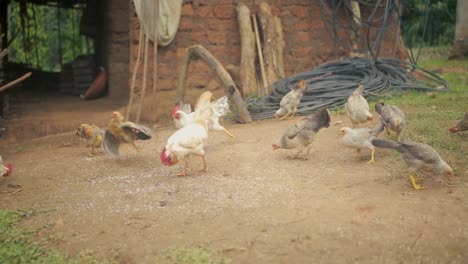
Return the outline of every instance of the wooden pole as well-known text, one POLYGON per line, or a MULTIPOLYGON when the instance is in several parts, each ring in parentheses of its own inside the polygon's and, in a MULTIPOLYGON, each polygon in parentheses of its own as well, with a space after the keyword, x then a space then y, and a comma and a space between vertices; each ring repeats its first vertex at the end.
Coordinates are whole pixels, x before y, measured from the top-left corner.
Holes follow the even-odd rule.
POLYGON ((157 64, 158 44, 158 34, 159 4, 159 0, 155 0, 154 3, 155 7, 154 8, 154 30, 153 49, 154 47, 153 54, 153 95, 157 94, 156 93, 157 87, 157 76, 158 76, 157 72, 158 62, 157 64))
POLYGON ((130 88, 130 93, 129 102, 127 108, 126 116, 126 120, 129 120, 133 102, 134 101, 135 93, 135 86, 136 78, 139 68, 141 58, 142 54, 141 55, 142 50, 142 46, 144 46, 143 39, 144 34, 143 25, 140 25, 139 41, 138 46, 137 60, 133 68, 132 80, 130 88))
POLYGON ((17 84, 23 81, 31 76, 32 74, 33 73, 29 72, 27 73, 21 77, 5 85, 0 87, 0 92, 4 92, 3 91, 8 89, 8 88, 12 87, 17 84))
POLYGON ((239 26, 240 35, 241 39, 241 53, 240 70, 239 74, 241 79, 242 87, 241 86, 242 93, 244 97, 251 95, 257 92, 257 86, 255 70, 255 37, 254 33, 252 29, 252 25, 250 17, 250 12, 247 6, 243 3, 239 2, 236 9, 239 26))
POLYGON ((234 82, 229 74, 219 61, 206 49, 200 45, 195 45, 187 48, 183 64, 181 73, 179 75, 179 79, 177 89, 176 99, 176 103, 180 103, 184 98, 185 94, 184 81, 187 74, 189 64, 192 58, 199 58, 206 62, 211 69, 215 72, 219 79, 223 83, 225 90, 225 95, 234 102, 242 122, 251 122, 252 120, 244 101, 241 96, 234 82))
MULTIPOLYGON (((139 123, 144 102, 147 84, 147 76, 148 56, 149 36, 149 29, 148 24, 149 26, 149 20, 145 12, 143 12, 144 16, 143 15, 143 19, 145 26, 145 31, 146 37, 145 35, 144 51, 143 55, 144 57, 143 74, 143 78, 142 89, 139 107, 137 112, 136 123, 139 123)), ((143 10, 145 10, 145 6, 143 4, 143 10)))
MULTIPOLYGON (((256 20, 256 15, 252 15, 252 18, 254 26, 254 31, 256 39, 256 43, 260 66, 261 74, 262 78, 263 88, 268 87, 269 84, 266 76, 262 48, 260 39, 259 35, 257 19, 256 20)), ((261 89, 261 94, 264 95, 263 92, 264 89, 261 89)))

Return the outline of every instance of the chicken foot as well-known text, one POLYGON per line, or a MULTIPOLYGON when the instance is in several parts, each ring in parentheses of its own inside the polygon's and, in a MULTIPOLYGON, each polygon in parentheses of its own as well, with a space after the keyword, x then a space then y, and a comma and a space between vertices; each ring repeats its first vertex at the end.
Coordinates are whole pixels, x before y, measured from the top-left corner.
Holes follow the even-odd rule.
POLYGON ((292 159, 297 159, 308 160, 310 151, 310 145, 306 146, 308 147, 301 148, 293 157, 292 155, 292 159), (305 154, 304 152, 305 149, 305 154), (303 155, 300 155, 301 154, 303 155))
POLYGON ((203 155, 201 156, 203 163, 204 166, 202 170, 200 170, 200 172, 204 172, 207 173, 207 164, 206 160, 205 155, 203 155))
POLYGON ((233 138, 235 138, 235 136, 226 129, 223 127, 223 131, 229 136, 233 138))
POLYGON ((410 182, 411 182, 413 188, 416 190, 426 189, 426 187, 424 187, 418 183, 421 183, 422 181, 422 179, 415 178, 413 174, 411 173, 409 173, 410 182))

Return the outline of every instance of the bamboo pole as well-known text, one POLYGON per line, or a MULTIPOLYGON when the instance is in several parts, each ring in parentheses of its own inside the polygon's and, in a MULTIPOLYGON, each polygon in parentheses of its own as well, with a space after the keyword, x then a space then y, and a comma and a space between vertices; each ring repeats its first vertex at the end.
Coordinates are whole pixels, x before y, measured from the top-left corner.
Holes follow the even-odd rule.
MULTIPOLYGON (((143 15, 143 19, 145 26, 145 35, 146 33, 145 39, 143 57, 144 55, 143 70, 143 75, 141 96, 136 118, 136 123, 139 123, 144 102, 147 85, 147 75, 148 57, 149 35, 149 20, 145 12, 143 12, 144 16, 143 15)), ((143 3, 143 10, 145 10, 145 7, 143 3)))
POLYGON ((144 47, 143 39, 144 33, 143 29, 143 25, 140 25, 140 30, 138 48, 137 59, 133 69, 132 80, 130 88, 130 93, 129 102, 127 108, 126 116, 126 120, 129 120, 131 110, 135 95, 135 85, 137 73, 139 69, 140 61, 141 60, 142 44, 144 47))
POLYGON ((265 67, 263 58, 263 54, 260 40, 258 26, 258 25, 255 13, 253 16, 252 14, 252 18, 254 26, 254 31, 256 39, 257 46, 257 50, 259 58, 260 67, 262 79, 263 88, 261 89, 262 93, 261 93, 263 96, 263 90, 269 85, 268 82, 265 71, 265 67))
POLYGON ((158 73, 157 75, 157 70, 158 62, 157 64, 158 44, 158 34, 159 4, 159 0, 155 0, 154 3, 155 7, 154 8, 154 32, 153 43, 154 47, 153 56, 153 95, 156 94, 157 86, 157 79, 158 73))

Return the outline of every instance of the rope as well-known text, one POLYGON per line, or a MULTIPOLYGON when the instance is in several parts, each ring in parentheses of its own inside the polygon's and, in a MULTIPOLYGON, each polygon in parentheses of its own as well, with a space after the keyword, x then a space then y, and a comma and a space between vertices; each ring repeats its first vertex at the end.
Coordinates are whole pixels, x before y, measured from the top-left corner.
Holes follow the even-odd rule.
POLYGON ((247 106, 253 120, 272 118, 278 109, 282 97, 290 91, 300 80, 306 80, 307 88, 299 106, 297 114, 302 115, 309 114, 324 106, 331 109, 343 106, 347 99, 360 83, 365 86, 363 97, 392 95, 401 91, 410 89, 422 91, 449 91, 449 83, 437 75, 414 64, 396 59, 377 59, 374 64, 371 60, 359 58, 353 58, 345 60, 329 62, 321 65, 313 70, 295 75, 291 77, 278 80, 273 84, 273 90, 271 94, 263 97, 251 97, 247 99, 247 106), (328 73, 332 73, 331 75, 318 79, 317 78, 328 73))

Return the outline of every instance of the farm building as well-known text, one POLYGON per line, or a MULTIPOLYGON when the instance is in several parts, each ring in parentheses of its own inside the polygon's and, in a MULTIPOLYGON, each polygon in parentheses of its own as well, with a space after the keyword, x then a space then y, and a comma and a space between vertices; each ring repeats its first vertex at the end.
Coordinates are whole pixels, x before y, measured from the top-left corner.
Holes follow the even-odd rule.
MULTIPOLYGON (((2 79, 6 82, 30 71, 34 72, 31 77, 6 91, 1 92, 2 104, 2 116, 1 127, 6 129, 5 135, 20 137, 34 137, 70 131, 86 119, 102 125, 106 124, 109 111, 125 107, 129 99, 131 83, 137 57, 141 24, 136 13, 134 2, 121 0, 109 1, 76 0, 72 1, 13 1, 3 1, 0 7, 3 50, 20 39, 31 44, 21 47, 30 54, 28 62, 14 62, 6 55, 2 61, 2 79), (63 55, 59 52, 61 70, 52 72, 38 69, 34 65, 35 51, 34 27, 38 30, 43 25, 35 24, 25 32, 15 32, 19 37, 10 33, 12 25, 7 18, 14 5, 18 6, 17 10, 27 24, 35 22, 31 12, 35 7, 44 6, 57 9, 63 13, 70 9, 78 9, 78 23, 74 23, 75 31, 88 37, 87 41, 93 43, 93 52, 84 56, 77 55, 68 62, 63 61, 63 55), (107 91, 104 97, 91 101, 80 100, 79 95, 83 93, 97 75, 101 66, 105 69, 107 76, 107 91), (26 133, 15 124, 21 124, 22 128, 32 125, 34 132, 26 133)), ((248 8, 251 14, 257 14, 261 2, 267 3, 273 16, 279 18, 284 42, 282 57, 285 77, 310 69, 324 62, 349 57, 352 44, 364 56, 368 56, 366 33, 370 35, 371 43, 376 38, 378 31, 371 28, 368 33, 363 26, 359 39, 353 42, 348 29, 353 25, 353 16, 346 7, 339 7, 337 1, 318 1, 296 0, 292 1, 242 1, 248 8)), ((180 17, 170 20, 178 22, 174 39, 158 49, 157 60, 158 69, 156 86, 158 106, 146 121, 163 121, 168 116, 165 108, 175 104, 175 92, 186 48, 197 44, 201 45, 214 55, 224 67, 231 65, 239 67, 241 60, 241 37, 236 9, 240 1, 215 1, 183 0, 180 7, 180 17)), ((188 74, 185 86, 196 95, 200 90, 209 89, 221 94, 220 85, 215 75, 205 62, 198 59, 189 65, 188 74)), ((388 33, 382 38, 379 57, 408 58, 399 38, 399 22, 396 15, 392 14, 387 22, 389 26, 388 33)), ((153 54, 149 52, 147 58, 147 85, 150 90, 153 82, 153 54)), ((135 90, 138 96, 142 86, 142 66, 136 75, 135 90)), ((360 11, 363 17, 372 15, 372 8, 363 6, 360 11)), ((383 15, 384 9, 378 9, 377 16, 383 15)), ((60 17, 59 13, 56 23, 60 30, 60 17)), ((377 19, 376 27, 383 22, 377 19)), ((151 41, 149 50, 153 50, 151 41)), ((260 39, 262 31, 260 24, 260 39)))

